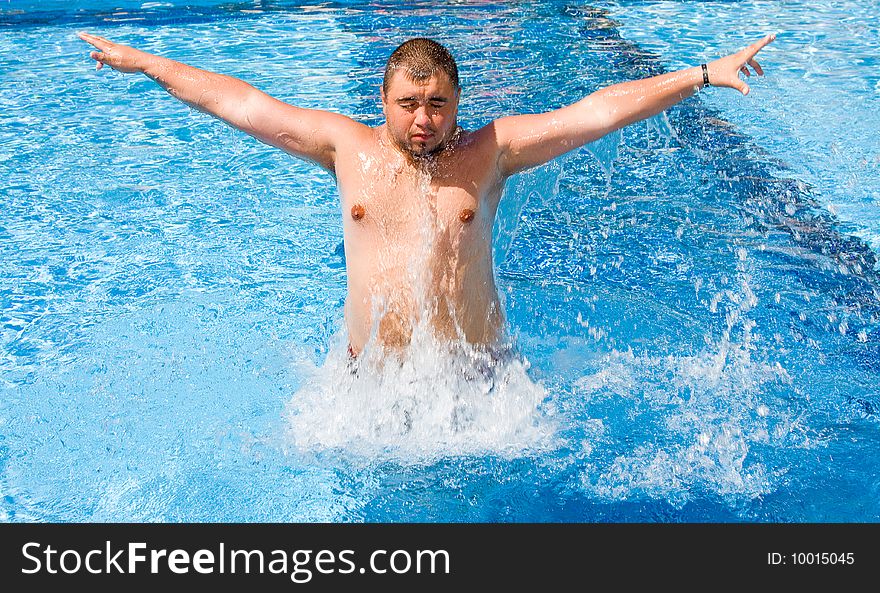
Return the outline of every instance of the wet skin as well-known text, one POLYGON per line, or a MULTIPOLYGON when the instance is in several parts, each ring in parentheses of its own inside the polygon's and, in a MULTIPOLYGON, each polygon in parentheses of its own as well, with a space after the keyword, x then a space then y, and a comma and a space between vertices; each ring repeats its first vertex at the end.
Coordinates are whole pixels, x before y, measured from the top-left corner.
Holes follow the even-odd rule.
POLYGON ((472 344, 489 344, 498 340, 503 321, 492 269, 491 230, 504 179, 492 162, 498 149, 491 134, 466 132, 457 127, 458 91, 443 72, 423 81, 412 80, 403 72, 396 72, 382 95, 386 123, 378 128, 364 128, 337 147, 335 169, 342 206, 348 285, 345 313, 352 348, 357 353, 375 332, 380 343, 394 348, 407 345, 414 324, 424 322, 443 340, 463 340, 472 344))
POLYGON ((394 350, 409 344, 414 326, 425 323, 439 339, 479 346, 496 343, 503 331, 503 317, 493 277, 490 233, 505 180, 517 172, 540 165, 622 127, 657 114, 699 91, 707 76, 712 86, 734 88, 746 96, 751 88, 738 75, 750 76, 749 65, 759 76, 764 73, 754 56, 776 37, 771 34, 736 52, 708 63, 705 71, 697 66, 599 89, 578 102, 552 111, 499 118, 474 132, 461 131, 456 122, 459 93, 446 74, 439 71, 426 80, 412 80, 403 69, 393 73, 388 87, 381 94, 386 123, 374 129, 337 113, 300 108, 277 100, 239 79, 206 71, 85 33, 78 36, 101 51, 90 52, 98 70, 105 64, 122 73, 143 73, 185 104, 216 117, 267 144, 322 166, 336 178, 341 201, 348 283, 345 315, 352 354, 358 354, 372 340, 394 350))

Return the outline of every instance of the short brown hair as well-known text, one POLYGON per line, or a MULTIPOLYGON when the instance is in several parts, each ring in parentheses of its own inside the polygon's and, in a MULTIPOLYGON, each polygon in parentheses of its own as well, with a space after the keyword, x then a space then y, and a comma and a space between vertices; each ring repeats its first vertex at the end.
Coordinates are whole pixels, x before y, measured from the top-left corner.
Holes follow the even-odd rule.
POLYGON ((428 79, 439 71, 445 72, 457 91, 460 87, 456 62, 448 49, 436 41, 426 38, 413 38, 400 45, 392 53, 387 62, 383 82, 383 90, 387 92, 392 77, 397 70, 403 70, 412 81, 420 81, 428 79))

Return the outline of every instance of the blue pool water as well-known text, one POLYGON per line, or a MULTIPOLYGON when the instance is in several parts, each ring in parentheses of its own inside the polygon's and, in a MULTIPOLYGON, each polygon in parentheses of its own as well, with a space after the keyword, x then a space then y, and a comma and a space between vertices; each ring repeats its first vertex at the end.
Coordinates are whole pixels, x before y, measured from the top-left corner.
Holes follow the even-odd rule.
POLYGON ((372 3, 338 2, 48 2, 0 0, 0 518, 6 521, 582 521, 862 522, 880 520, 880 152, 878 2, 540 2, 372 3), (432 36, 448 45, 458 59, 464 88, 460 122, 471 129, 503 115, 564 106, 605 85, 708 61, 774 30, 780 35, 759 59, 767 73, 745 98, 727 89, 709 89, 656 117, 510 180, 495 229, 496 277, 522 361, 507 365, 493 390, 461 379, 457 361, 439 360, 425 347, 401 371, 354 386, 339 368, 345 276, 339 206, 330 177, 173 100, 147 78, 95 70, 78 29, 247 81, 283 100, 380 124, 378 89, 387 54, 408 36, 432 36))

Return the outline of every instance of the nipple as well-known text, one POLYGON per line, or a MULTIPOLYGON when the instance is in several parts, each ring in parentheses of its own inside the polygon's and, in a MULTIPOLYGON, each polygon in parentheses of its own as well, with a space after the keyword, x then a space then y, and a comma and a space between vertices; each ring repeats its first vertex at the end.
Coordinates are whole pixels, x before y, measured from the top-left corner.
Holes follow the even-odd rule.
POLYGON ((359 204, 355 204, 351 209, 351 216, 354 220, 358 220, 362 219, 365 213, 364 207, 359 204))
POLYGON ((461 222, 465 223, 469 222, 473 219, 474 215, 474 210, 466 208, 460 211, 459 217, 461 222))

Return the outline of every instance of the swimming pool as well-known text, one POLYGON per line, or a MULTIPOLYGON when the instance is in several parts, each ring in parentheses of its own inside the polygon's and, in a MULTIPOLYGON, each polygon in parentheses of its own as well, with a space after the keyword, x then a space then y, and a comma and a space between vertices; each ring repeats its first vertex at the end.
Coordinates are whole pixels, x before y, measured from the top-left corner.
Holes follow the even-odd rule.
POLYGON ((878 267, 877 57, 879 5, 828 4, 747 2, 437 3, 187 2, 28 2, 0 2, 0 196, 0 302, 2 306, 0 429, 0 518, 7 521, 444 521, 665 522, 876 521, 880 516, 880 297, 878 267), (339 208, 331 178, 176 102, 150 80, 94 69, 77 31, 85 30, 200 67, 237 76, 283 100, 380 123, 378 92, 384 60, 400 41, 424 34, 446 43, 458 58, 464 89, 460 123, 470 129, 503 115, 556 108, 609 84, 717 57, 768 31, 781 33, 761 61, 767 73, 745 98, 727 89, 708 89, 666 113, 510 181, 496 227, 496 277, 523 364, 511 364, 492 393, 448 373, 457 369, 421 350, 404 373, 352 390, 338 369, 345 280, 339 208), (835 40, 841 21, 858 36, 835 40), (401 431, 401 409, 416 421, 401 431))

